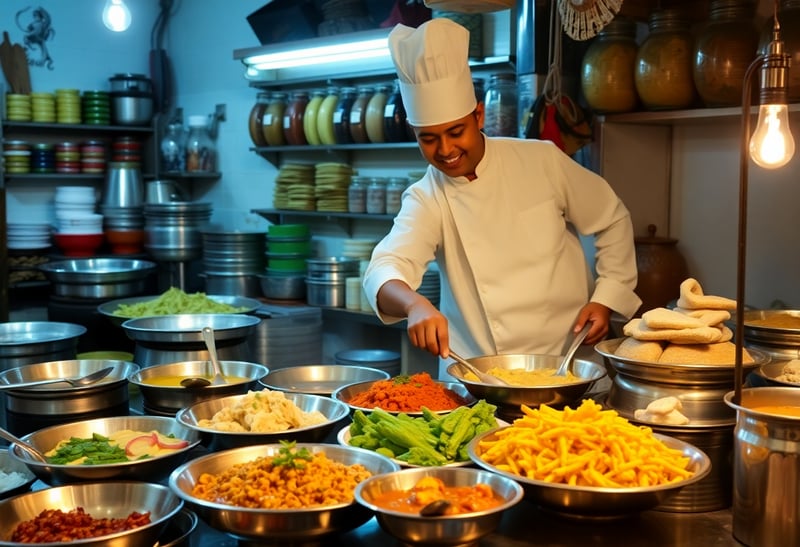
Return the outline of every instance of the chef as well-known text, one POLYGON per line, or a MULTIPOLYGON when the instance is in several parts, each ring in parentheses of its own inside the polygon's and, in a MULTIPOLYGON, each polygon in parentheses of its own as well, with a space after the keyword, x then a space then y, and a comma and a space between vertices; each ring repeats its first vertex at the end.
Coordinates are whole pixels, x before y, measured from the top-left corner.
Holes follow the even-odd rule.
POLYGON ((629 319, 642 303, 634 292, 637 278, 632 226, 629 212, 604 179, 579 165, 549 141, 484 136, 481 130, 484 120, 484 104, 476 100, 468 60, 469 32, 447 18, 434 18, 415 29, 397 24, 388 37, 407 117, 429 166, 423 178, 407 188, 392 229, 375 248, 364 277, 364 288, 374 310, 385 324, 407 319, 410 343, 440 357, 439 378, 448 379, 444 367, 451 348, 464 357, 517 353, 562 355, 574 332, 592 323, 584 344, 590 347, 607 336, 612 309, 629 319), (430 262, 436 261, 441 275, 440 309, 415 291, 430 262), (578 234, 594 236, 596 275, 590 271, 578 234))

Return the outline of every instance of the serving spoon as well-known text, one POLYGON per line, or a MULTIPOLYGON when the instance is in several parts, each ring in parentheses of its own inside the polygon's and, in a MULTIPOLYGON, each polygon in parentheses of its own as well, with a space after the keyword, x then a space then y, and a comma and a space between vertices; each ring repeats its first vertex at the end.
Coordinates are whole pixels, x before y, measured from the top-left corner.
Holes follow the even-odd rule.
POLYGON ((191 377, 182 379, 180 383, 184 388, 193 388, 206 387, 212 385, 223 385, 227 383, 223 375, 217 354, 213 329, 209 326, 202 328, 202 335, 207 348, 214 372, 214 376, 211 380, 201 377, 191 377))
POLYGON ((445 499, 439 499, 431 502, 421 508, 419 514, 424 517, 432 517, 441 516, 445 514, 448 508, 452 505, 451 502, 445 499))
POLYGON ((17 445, 33 458, 37 461, 44 463, 48 463, 45 455, 36 448, 28 443, 17 437, 8 431, 0 427, 0 437, 8 441, 17 445))
POLYGON ((9 384, 0 384, 0 391, 16 389, 20 389, 37 386, 59 383, 67 383, 74 387, 83 387, 96 382, 104 378, 113 371, 114 367, 112 366, 91 373, 82 377, 76 378, 65 378, 42 380, 9 384))
POLYGON ((591 326, 591 323, 587 322, 584 326, 575 336, 562 361, 553 376, 566 376, 571 362, 577 349, 586 337, 591 326))
POLYGON ((451 357, 478 377, 478 378, 482 383, 496 385, 501 385, 505 386, 509 385, 507 382, 497 377, 479 370, 466 360, 451 350, 448 355, 451 357))

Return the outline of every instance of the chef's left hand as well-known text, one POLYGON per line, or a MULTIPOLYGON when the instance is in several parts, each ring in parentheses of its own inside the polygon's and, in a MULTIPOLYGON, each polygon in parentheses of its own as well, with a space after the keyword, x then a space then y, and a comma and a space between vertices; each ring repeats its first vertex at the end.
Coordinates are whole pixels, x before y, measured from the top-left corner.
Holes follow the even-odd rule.
POLYGON ((588 302, 580 311, 576 322, 574 326, 574 333, 579 332, 587 322, 591 323, 590 329, 583 343, 585 345, 593 345, 603 340, 609 332, 609 327, 611 311, 608 307, 596 302, 588 302))

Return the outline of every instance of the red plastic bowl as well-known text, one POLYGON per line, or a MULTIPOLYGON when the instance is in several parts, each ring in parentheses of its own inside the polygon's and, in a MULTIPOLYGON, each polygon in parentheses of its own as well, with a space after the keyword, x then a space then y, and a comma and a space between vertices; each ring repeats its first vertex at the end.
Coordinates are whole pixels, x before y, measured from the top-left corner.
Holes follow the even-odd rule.
POLYGON ((65 256, 74 257, 85 257, 94 255, 104 242, 104 233, 90 234, 73 234, 53 233, 54 244, 61 249, 65 256))
POLYGON ((142 252, 145 234, 144 230, 105 230, 105 236, 111 248, 112 254, 134 254, 142 252))

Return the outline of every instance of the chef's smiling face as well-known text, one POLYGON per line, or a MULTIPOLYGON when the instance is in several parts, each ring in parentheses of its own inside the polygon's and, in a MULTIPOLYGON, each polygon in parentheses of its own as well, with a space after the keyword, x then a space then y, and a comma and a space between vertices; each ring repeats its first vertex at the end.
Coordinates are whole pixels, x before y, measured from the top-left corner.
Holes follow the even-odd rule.
POLYGON ((451 177, 465 176, 470 180, 474 180, 476 167, 484 155, 485 145, 480 129, 483 125, 484 119, 484 104, 480 101, 475 110, 463 118, 454 121, 432 126, 414 127, 415 134, 420 148, 423 155, 429 163, 451 177))

